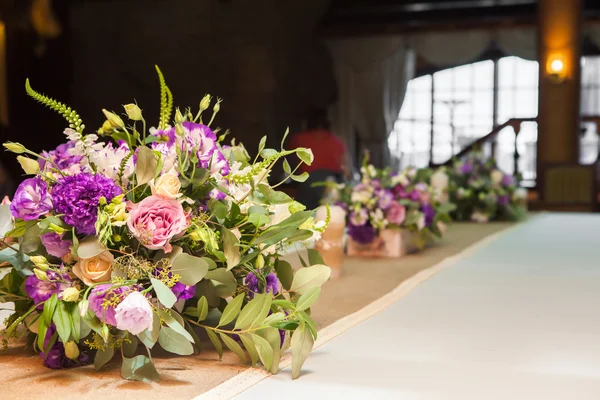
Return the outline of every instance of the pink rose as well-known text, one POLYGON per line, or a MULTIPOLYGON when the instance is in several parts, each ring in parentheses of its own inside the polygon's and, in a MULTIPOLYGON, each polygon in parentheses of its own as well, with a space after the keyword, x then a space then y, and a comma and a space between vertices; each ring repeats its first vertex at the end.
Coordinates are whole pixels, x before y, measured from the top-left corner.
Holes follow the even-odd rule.
POLYGON ((400 225, 404 222, 406 215, 406 207, 396 202, 393 202, 391 206, 387 209, 386 213, 386 217, 389 222, 396 225, 400 225))
POLYGON ((188 225, 187 218, 182 206, 177 200, 171 199, 167 199, 156 196, 149 196, 137 204, 133 204, 127 224, 130 231, 140 242, 144 246, 149 249, 162 249, 167 253, 171 251, 172 247, 169 242, 174 236, 184 231, 188 225))

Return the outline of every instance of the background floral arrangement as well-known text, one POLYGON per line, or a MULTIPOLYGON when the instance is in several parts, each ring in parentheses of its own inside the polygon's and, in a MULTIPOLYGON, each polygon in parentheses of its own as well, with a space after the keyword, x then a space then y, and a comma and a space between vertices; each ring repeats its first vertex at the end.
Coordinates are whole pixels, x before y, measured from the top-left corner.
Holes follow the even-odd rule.
POLYGON ((472 220, 478 222, 486 222, 490 220, 518 220, 526 214, 527 196, 527 190, 519 186, 517 180, 511 175, 506 174, 497 168, 495 159, 491 158, 486 159, 482 153, 475 152, 467 158, 456 162, 452 168, 448 170, 450 181, 449 187, 450 199, 457 206, 452 215, 455 220, 472 220))
POLYGON ((26 336, 30 345, 39 351, 46 367, 63 368, 93 363, 98 370, 119 351, 123 359, 121 371, 123 378, 144 381, 159 379, 149 351, 158 346, 173 354, 188 355, 200 350, 200 335, 206 334, 221 356, 224 345, 253 366, 259 361, 271 372, 277 372, 281 354, 291 345, 294 379, 318 336, 309 309, 319 295, 321 286, 331 273, 317 252, 311 250, 304 267, 296 271, 279 256, 288 244, 318 239, 327 222, 315 222, 312 213, 267 182, 272 166, 281 159, 288 178, 305 181, 307 174, 295 175, 285 157, 293 154, 309 165, 313 158, 310 149, 285 150, 265 149, 266 137, 261 140, 257 156, 252 162, 242 144, 221 145, 228 133, 217 137, 218 130, 210 128, 222 102, 206 95, 200 103, 198 112, 176 110, 172 127, 173 97, 159 69, 161 109, 158 127, 148 129, 140 108, 135 104, 124 105, 127 123, 115 113, 103 110, 107 120, 96 134, 84 134, 84 126, 76 111, 33 90, 26 82, 27 94, 67 118, 66 143, 51 151, 37 154, 16 143, 6 143, 4 148, 16 154, 26 174, 34 176, 22 181, 12 200, 0 206, 1 267, 10 269, 0 283, 0 302, 15 302, 15 311, 6 322, 3 341, 26 336), (203 122, 205 112, 213 106, 209 122, 203 122))
POLYGON ((340 188, 340 203, 348 210, 348 234, 356 242, 362 244, 368 244, 374 241, 382 229, 406 229, 415 233, 418 247, 422 248, 425 244, 442 236, 445 229, 445 224, 450 222, 449 212, 453 209, 453 205, 447 202, 446 190, 442 187, 432 187, 427 183, 418 179, 418 171, 413 168, 409 168, 399 173, 393 172, 389 169, 378 169, 365 161, 361 169, 361 181, 354 185, 348 185, 340 188))

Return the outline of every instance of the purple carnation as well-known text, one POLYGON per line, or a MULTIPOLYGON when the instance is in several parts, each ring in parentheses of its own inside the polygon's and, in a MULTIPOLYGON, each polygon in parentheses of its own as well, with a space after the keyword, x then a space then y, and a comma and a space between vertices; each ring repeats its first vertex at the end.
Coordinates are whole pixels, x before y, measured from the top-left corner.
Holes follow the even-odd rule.
POLYGON ((425 219, 425 226, 431 226, 434 220, 435 216, 436 213, 434 208, 429 204, 428 203, 424 203, 421 208, 421 212, 423 212, 425 219))
POLYGON ((509 195, 501 195, 497 196, 497 205, 503 207, 508 205, 510 201, 510 199, 509 195))
POLYGON ((357 226, 349 223, 348 229, 348 233, 351 238, 355 241, 361 244, 368 244, 374 241, 377 235, 376 230, 370 225, 366 224, 361 226, 357 226))
MULTIPOLYGON (((58 340, 56 340, 47 353, 41 352, 40 356, 44 361, 45 366, 51 369, 59 369, 75 367, 81 365, 85 365, 91 363, 91 357, 86 353, 82 352, 79 356, 77 362, 66 357, 65 351, 63 343, 58 340)), ((56 326, 52 323, 46 332, 46 335, 44 339, 44 348, 43 350, 47 348, 53 335, 56 333, 56 326)))
POLYGON ((62 236, 54 232, 50 232, 40 236, 42 244, 43 244, 49 254, 57 258, 61 258, 70 252, 70 247, 73 243, 69 240, 62 240, 62 236))
POLYGON ((101 284, 93 288, 88 296, 89 308, 100 320, 110 325, 116 326, 115 309, 118 304, 125 298, 127 294, 131 292, 134 288, 127 286, 121 286, 112 288, 112 284, 101 284))
POLYGON ((96 233, 95 226, 100 198, 104 197, 108 203, 116 196, 122 193, 121 188, 115 184, 113 180, 102 175, 95 175, 88 173, 81 173, 74 175, 60 178, 52 190, 52 198, 54 202, 56 212, 60 214, 64 214, 64 221, 70 225, 74 226, 78 234, 93 235, 96 233))
POLYGON ((52 199, 48 192, 48 188, 46 182, 39 177, 35 177, 24 180, 18 187, 13 198, 10 208, 13 217, 25 220, 34 220, 47 213, 52 210, 53 204, 52 199))
MULTIPOLYGON (((79 164, 83 157, 79 155, 71 155, 69 151, 70 149, 75 147, 75 141, 71 141, 59 145, 56 149, 49 152, 45 151, 41 153, 42 157, 53 160, 56 165, 61 171, 66 170, 75 165, 79 165, 79 164)), ((47 162, 43 159, 38 159, 40 167, 43 171, 47 162)), ((54 167, 53 165, 50 166, 54 167)))
POLYGON ((34 304, 38 304, 49 299, 53 294, 57 294, 60 298, 62 291, 71 286, 71 280, 67 274, 62 274, 62 276, 54 271, 48 270, 46 273, 49 279, 43 281, 38 279, 36 275, 32 275, 28 276, 25 282, 25 290, 28 296, 33 299, 34 304))

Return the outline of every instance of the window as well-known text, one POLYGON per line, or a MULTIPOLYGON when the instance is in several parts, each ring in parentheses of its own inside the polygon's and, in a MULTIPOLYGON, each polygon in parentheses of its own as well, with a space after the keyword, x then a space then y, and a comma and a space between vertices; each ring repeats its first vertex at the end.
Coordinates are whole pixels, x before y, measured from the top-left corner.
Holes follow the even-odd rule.
MULTIPOLYGON (((411 165, 425 168, 430 162, 443 163, 475 140, 489 133, 495 125, 501 124, 512 118, 533 118, 537 116, 538 106, 538 63, 514 57, 505 57, 495 61, 487 60, 440 71, 411 80, 408 85, 406 97, 394 130, 390 135, 389 147, 399 169, 411 165)), ((581 60, 584 65, 582 72, 582 96, 581 115, 600 115, 600 57, 586 57, 581 60)), ((516 146, 520 154, 519 169, 525 181, 535 181, 536 160, 537 122, 523 122, 516 146)), ((508 173, 514 172, 514 132, 508 127, 499 133, 496 144, 496 156, 500 167, 508 173)), ((581 162, 586 163, 594 162, 598 153, 598 136, 592 124, 584 124, 581 142, 581 162)))

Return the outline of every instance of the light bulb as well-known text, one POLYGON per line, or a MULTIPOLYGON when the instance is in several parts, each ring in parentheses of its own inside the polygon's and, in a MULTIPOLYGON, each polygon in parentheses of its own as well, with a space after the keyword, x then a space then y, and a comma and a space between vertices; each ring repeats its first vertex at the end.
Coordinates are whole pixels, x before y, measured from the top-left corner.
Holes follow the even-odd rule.
POLYGON ((552 61, 550 67, 552 72, 555 73, 559 73, 563 70, 564 66, 563 61, 559 59, 556 59, 552 61))

